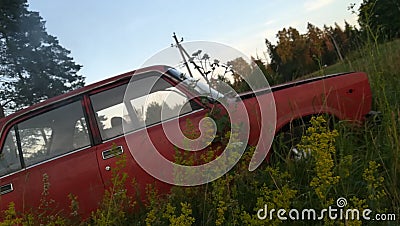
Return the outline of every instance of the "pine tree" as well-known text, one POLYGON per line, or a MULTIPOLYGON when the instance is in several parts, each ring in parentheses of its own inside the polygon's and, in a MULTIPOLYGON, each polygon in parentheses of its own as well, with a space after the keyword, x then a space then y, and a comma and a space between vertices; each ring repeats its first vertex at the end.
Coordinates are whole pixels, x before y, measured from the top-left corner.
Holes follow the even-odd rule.
POLYGON ((61 46, 56 37, 49 35, 46 31, 45 26, 45 22, 40 16, 38 12, 29 11, 27 1, 25 0, 1 0, 0 6, 0 105, 9 111, 17 110, 84 85, 84 77, 77 74, 81 67, 81 65, 76 64, 70 56, 70 51, 61 46))

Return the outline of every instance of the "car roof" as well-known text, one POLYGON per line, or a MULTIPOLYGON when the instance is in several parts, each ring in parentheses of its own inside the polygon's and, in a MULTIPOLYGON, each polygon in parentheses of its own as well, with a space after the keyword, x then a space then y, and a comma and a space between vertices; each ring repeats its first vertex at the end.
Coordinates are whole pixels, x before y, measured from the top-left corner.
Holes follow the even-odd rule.
POLYGON ((5 117, 0 119, 0 136, 3 131, 6 124, 11 121, 30 112, 37 110, 44 107, 58 103, 64 100, 69 99, 74 97, 91 91, 100 87, 106 86, 106 85, 120 81, 128 78, 135 74, 143 72, 152 71, 164 71, 170 67, 162 66, 151 66, 127 72, 110 78, 108 78, 97 82, 68 92, 48 99, 28 107, 20 110, 5 117))

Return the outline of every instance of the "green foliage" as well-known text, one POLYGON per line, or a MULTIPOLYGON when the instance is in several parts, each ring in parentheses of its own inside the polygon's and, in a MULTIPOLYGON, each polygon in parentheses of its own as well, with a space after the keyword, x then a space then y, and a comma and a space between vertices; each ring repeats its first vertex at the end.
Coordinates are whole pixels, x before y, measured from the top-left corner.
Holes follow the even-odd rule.
POLYGON ((347 54, 359 47, 358 31, 346 22, 344 30, 335 23, 335 27, 330 27, 324 26, 324 29, 321 29, 308 22, 306 34, 300 34, 298 30, 292 27, 286 28, 278 32, 276 36, 278 40, 276 45, 267 40, 266 41, 269 57, 271 61, 267 67, 272 71, 272 77, 281 77, 285 81, 293 80, 318 70, 322 72, 324 68, 337 62, 338 60, 343 61, 347 54))
POLYGON ((379 175, 378 169, 381 165, 374 161, 370 161, 368 166, 369 167, 364 170, 363 175, 363 179, 367 182, 368 198, 372 205, 370 206, 376 207, 380 204, 378 203, 374 203, 378 200, 381 201, 382 199, 386 197, 386 193, 384 189, 383 182, 384 184, 384 177, 381 175, 379 175))
POLYGON ((315 162, 315 175, 310 182, 310 186, 314 188, 316 194, 321 201, 323 207, 326 207, 332 204, 327 196, 330 192, 331 187, 337 184, 341 176, 334 176, 333 167, 334 169, 334 163, 333 156, 336 152, 335 145, 335 139, 338 135, 338 132, 336 130, 330 131, 326 124, 326 120, 321 116, 317 117, 312 117, 310 121, 311 125, 307 130, 305 135, 302 137, 301 142, 297 147, 301 150, 303 150, 308 153, 312 156, 315 162))
MULTIPOLYGON (((271 167, 269 166, 264 170, 267 175, 266 180, 262 186, 257 192, 257 201, 253 211, 256 213, 259 209, 263 209, 266 204, 269 209, 284 209, 287 211, 292 207, 292 203, 298 192, 297 190, 292 187, 290 182, 291 178, 290 174, 287 172, 281 172, 278 167, 271 167)), ((284 222, 277 218, 271 218, 269 217, 262 221, 258 218, 256 214, 252 214, 245 211, 243 211, 241 216, 241 220, 243 224, 250 225, 278 225, 284 222)))
POLYGON ((400 13, 400 2, 397 0, 364 0, 358 10, 358 21, 364 32, 369 33, 369 35, 373 35, 376 39, 381 41, 390 40, 400 37, 400 22, 397 18, 399 17, 400 13))
MULTIPOLYGON (((23 213, 16 212, 15 207, 15 203, 11 202, 8 209, 4 211, 2 215, 4 219, 0 224, 1 226, 12 225, 38 225, 55 226, 79 224, 77 220, 64 215, 61 211, 56 208, 57 204, 53 199, 49 198, 51 185, 49 182, 49 178, 46 172, 43 176, 43 190, 41 194, 40 204, 37 209, 29 210, 23 213)), ((71 200, 71 206, 74 206, 73 202, 71 200)), ((74 199, 71 194, 71 198, 74 199)))
POLYGON ((277 34, 278 42, 274 44, 266 40, 270 62, 266 67, 272 71, 273 77, 280 77, 285 81, 293 80, 319 70, 318 75, 325 74, 325 67, 340 62, 346 61, 350 62, 355 59, 350 54, 364 47, 368 49, 377 49, 376 43, 388 41, 400 37, 400 21, 396 19, 400 13, 400 3, 396 0, 364 0, 359 9, 355 9, 355 4, 350 5, 349 10, 354 14, 358 14, 358 21, 361 28, 360 30, 350 25, 346 21, 344 29, 340 28, 336 23, 334 27, 325 26, 321 29, 309 23, 307 26, 307 33, 301 35, 296 28, 291 27, 280 30, 277 34))
POLYGON ((22 223, 23 219, 20 217, 18 217, 17 213, 15 210, 15 204, 12 202, 11 202, 8 209, 4 211, 4 219, 0 224, 2 226, 7 226, 18 225, 22 223))
POLYGON ((170 223, 170 225, 184 226, 188 226, 193 224, 195 220, 192 216, 189 216, 193 213, 192 212, 190 204, 186 203, 180 203, 181 205, 181 215, 177 216, 175 215, 176 209, 176 208, 172 206, 168 202, 166 211, 163 216, 163 217, 168 219, 170 223))

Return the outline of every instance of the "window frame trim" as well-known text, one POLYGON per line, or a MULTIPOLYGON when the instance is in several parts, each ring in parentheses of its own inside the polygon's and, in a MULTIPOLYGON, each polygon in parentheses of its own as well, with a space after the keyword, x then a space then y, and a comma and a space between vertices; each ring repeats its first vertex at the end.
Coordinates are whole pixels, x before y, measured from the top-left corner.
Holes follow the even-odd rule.
MULTIPOLYGON (((21 141, 19 133, 18 124, 17 122, 13 127, 14 127, 15 134, 17 146, 18 151, 19 155, 20 164, 22 169, 26 168, 25 161, 23 157, 23 155, 21 141)), ((10 128, 9 133, 11 130, 10 128)))
POLYGON ((43 164, 52 161, 70 154, 76 153, 78 152, 94 146, 91 141, 92 139, 92 128, 90 128, 88 120, 86 116, 87 112, 87 109, 85 105, 85 94, 81 94, 64 100, 48 105, 25 114, 15 118, 11 120, 3 127, 4 129, 1 135, 2 136, 0 140, 2 141, 0 149, 0 154, 3 149, 5 144, 5 140, 8 134, 11 130, 15 131, 17 150, 18 149, 20 163, 21 169, 15 171, 4 175, 0 177, 0 179, 4 178, 31 168, 35 166, 43 164), (83 113, 84 118, 86 121, 89 139, 89 145, 76 149, 60 155, 54 156, 39 162, 26 166, 22 150, 21 141, 18 128, 18 124, 45 113, 67 105, 75 102, 79 102, 83 113))

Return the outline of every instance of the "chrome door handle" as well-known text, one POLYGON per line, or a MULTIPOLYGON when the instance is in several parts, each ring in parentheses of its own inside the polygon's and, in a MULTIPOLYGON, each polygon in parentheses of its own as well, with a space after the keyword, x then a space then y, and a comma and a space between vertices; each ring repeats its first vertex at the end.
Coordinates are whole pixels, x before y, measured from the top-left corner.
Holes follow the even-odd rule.
POLYGON ((103 160, 108 159, 114 157, 123 153, 123 149, 122 146, 118 146, 108 150, 102 151, 102 156, 103 160))
POLYGON ((0 195, 3 195, 13 191, 14 190, 13 187, 12 183, 4 185, 3 184, 0 188, 0 195))

